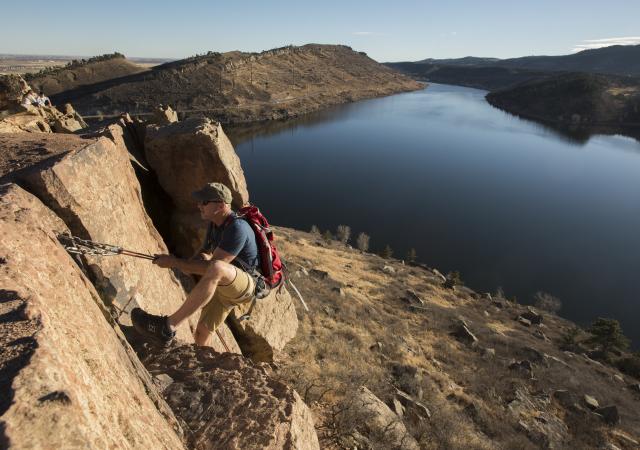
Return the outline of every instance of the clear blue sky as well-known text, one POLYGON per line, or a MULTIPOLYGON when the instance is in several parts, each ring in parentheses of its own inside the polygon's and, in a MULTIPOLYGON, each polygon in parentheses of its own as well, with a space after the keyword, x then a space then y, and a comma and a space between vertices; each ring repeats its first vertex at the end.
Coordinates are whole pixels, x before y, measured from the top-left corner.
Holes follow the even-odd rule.
POLYGON ((170 1, 115 0, 102 2, 64 0, 50 1, 33 0, 26 2, 11 1, 3 4, 3 22, 0 28, 0 53, 77 55, 88 56, 118 51, 130 56, 179 58, 209 51, 259 51, 291 44, 319 43, 344 44, 365 52, 378 61, 420 60, 429 57, 440 58, 474 56, 513 57, 517 56, 569 54, 576 49, 613 42, 601 39, 632 38, 625 43, 640 43, 640 1, 636 0, 531 0, 376 1, 321 0, 311 1, 170 1))

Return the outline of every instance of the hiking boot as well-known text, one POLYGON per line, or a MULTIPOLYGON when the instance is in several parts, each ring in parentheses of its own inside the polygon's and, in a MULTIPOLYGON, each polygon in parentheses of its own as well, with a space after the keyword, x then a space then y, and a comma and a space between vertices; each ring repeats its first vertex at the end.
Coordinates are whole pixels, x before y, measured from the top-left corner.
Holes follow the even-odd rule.
POLYGON ((168 345, 173 339, 176 333, 170 329, 167 316, 161 316, 150 314, 139 308, 134 308, 131 312, 131 320, 136 331, 145 337, 150 338, 163 345, 168 345))

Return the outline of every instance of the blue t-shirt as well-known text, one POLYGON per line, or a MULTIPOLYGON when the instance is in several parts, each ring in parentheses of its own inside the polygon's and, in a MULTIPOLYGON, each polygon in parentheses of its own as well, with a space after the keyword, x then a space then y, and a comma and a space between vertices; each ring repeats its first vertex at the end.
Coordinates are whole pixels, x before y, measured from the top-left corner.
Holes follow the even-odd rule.
POLYGON ((232 263, 243 269, 248 265, 251 269, 258 267, 259 262, 258 255, 258 251, 254 233, 250 225, 244 220, 236 217, 235 212, 233 215, 234 219, 229 222, 226 227, 222 226, 218 227, 213 224, 209 227, 203 248, 204 251, 211 252, 217 247, 237 257, 232 263), (238 258, 241 262, 238 263, 238 258))

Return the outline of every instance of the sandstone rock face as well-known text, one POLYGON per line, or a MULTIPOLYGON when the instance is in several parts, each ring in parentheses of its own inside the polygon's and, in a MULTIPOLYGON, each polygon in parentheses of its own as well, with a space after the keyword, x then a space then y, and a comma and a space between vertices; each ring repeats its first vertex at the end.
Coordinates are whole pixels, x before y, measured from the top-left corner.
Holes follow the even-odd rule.
POLYGON ((153 392, 148 373, 135 357, 123 337, 111 328, 96 291, 56 239, 55 234, 66 230, 65 224, 33 196, 14 185, 2 185, 0 189, 0 307, 0 387, 2 394, 0 405, 0 447, 13 449, 50 448, 136 448, 181 449, 183 445, 179 435, 181 428, 165 402, 153 392))
POLYGON ((170 223, 171 233, 176 254, 185 257, 190 257, 200 249, 204 241, 208 224, 201 217, 199 213, 195 213, 175 211, 171 214, 170 223))
POLYGON ((167 352, 146 356, 144 363, 151 373, 167 375, 171 380, 164 390, 163 395, 178 417, 184 421, 190 448, 204 449, 296 449, 305 450, 320 449, 310 411, 294 390, 270 377, 263 368, 240 356, 228 354, 217 354, 206 348, 192 345, 174 348, 167 352))
POLYGON ((382 445, 378 448, 400 448, 410 450, 419 450, 418 444, 415 440, 408 432, 401 419, 383 402, 368 389, 363 386, 357 392, 354 401, 354 409, 359 418, 361 423, 369 429, 369 435, 374 437, 382 445))
MULTIPOLYGON (((64 220, 74 235, 100 242, 109 243, 140 252, 151 254, 166 252, 166 247, 147 215, 142 204, 139 185, 129 161, 128 155, 106 138, 99 138, 83 147, 36 166, 18 175, 28 187, 64 220)), ((87 266, 103 299, 119 316, 122 323, 129 326, 128 312, 137 305, 156 314, 167 314, 173 312, 184 301, 185 293, 176 276, 171 272, 153 265, 149 260, 119 256, 103 257, 86 257, 87 266)), ((186 342, 193 342, 193 336, 187 324, 178 329, 178 338, 186 342)))
POLYGON ((115 145, 127 151, 131 160, 146 171, 149 171, 148 167, 142 146, 143 144, 138 135, 135 123, 128 114, 125 114, 115 123, 108 125, 102 132, 103 135, 114 141, 115 145))
POLYGON ((250 319, 240 321, 235 310, 230 314, 228 321, 236 337, 244 355, 256 361, 268 362, 273 360, 274 351, 280 351, 295 336, 298 326, 298 320, 292 298, 284 286, 279 289, 275 289, 264 299, 256 300, 250 319))
POLYGON ((214 181, 224 183, 233 192, 233 205, 237 208, 249 202, 249 196, 243 170, 238 157, 219 123, 205 119, 194 118, 160 127, 152 126, 148 127, 145 139, 145 150, 147 159, 157 174, 160 184, 173 200, 178 210, 185 212, 197 212, 197 208, 191 196, 192 192, 200 188, 206 183, 214 181))

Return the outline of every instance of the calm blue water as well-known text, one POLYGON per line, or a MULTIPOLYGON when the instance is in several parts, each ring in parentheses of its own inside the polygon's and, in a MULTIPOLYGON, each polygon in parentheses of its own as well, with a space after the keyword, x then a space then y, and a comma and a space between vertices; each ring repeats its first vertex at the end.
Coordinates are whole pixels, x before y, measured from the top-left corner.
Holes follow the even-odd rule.
POLYGON ((306 230, 315 224, 323 231, 344 223, 351 226, 354 236, 362 230, 371 236, 371 249, 378 250, 389 244, 400 259, 412 247, 416 249, 419 260, 444 272, 458 270, 469 287, 492 292, 499 286, 523 303, 531 303, 534 292, 542 290, 562 299, 562 315, 585 325, 599 316, 617 318, 637 346, 640 342, 640 143, 621 136, 596 136, 585 142, 577 142, 550 129, 497 110, 485 102, 483 90, 432 84, 426 90, 346 105, 296 121, 268 125, 245 133, 234 129, 230 133, 243 164, 253 203, 258 204, 274 224, 306 230))

